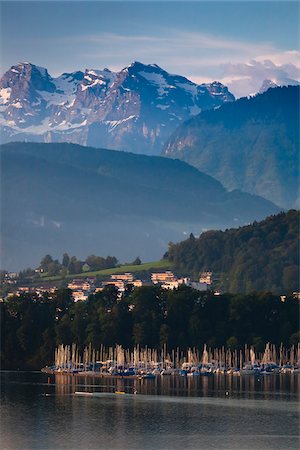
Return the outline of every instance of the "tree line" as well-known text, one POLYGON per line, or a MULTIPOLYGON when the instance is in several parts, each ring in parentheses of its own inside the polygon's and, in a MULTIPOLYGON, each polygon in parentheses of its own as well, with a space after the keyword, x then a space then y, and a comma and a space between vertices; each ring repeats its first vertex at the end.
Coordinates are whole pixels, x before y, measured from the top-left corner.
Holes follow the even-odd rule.
MULTIPOLYGON (((41 260, 37 270, 30 267, 20 271, 18 278, 23 281, 31 279, 35 280, 40 278, 40 274, 44 273, 50 276, 60 275, 63 277, 74 274, 74 275, 92 271, 91 272, 114 268, 122 265, 115 256, 101 257, 103 256, 90 255, 83 260, 78 259, 76 256, 71 256, 67 253, 64 253, 61 261, 55 259, 49 254, 45 255, 41 260)), ((132 262, 126 262, 123 264, 134 265, 140 265, 143 263, 138 255, 132 262)), ((9 272, 6 270, 0 270, 0 278, 2 282, 5 278, 5 275, 9 272)))
MULTIPOLYGON (((38 267, 38 272, 31 268, 27 268, 19 273, 19 279, 25 279, 33 277, 39 278, 39 271, 48 275, 51 276, 61 275, 63 277, 69 274, 77 274, 85 272, 101 270, 118 267, 119 262, 115 256, 111 256, 103 257, 94 255, 90 255, 84 260, 80 260, 75 256, 71 256, 67 253, 64 253, 61 261, 55 259, 50 255, 48 254, 43 257, 38 267)), ((7 271, 1 271, 5 273, 7 271)))
POLYGON ((120 299, 114 286, 108 286, 102 291, 90 296, 86 302, 74 302, 70 289, 57 290, 54 294, 45 293, 41 298, 34 294, 24 294, 12 297, 0 304, 1 322, 1 369, 38 369, 53 362, 55 347, 60 344, 69 345, 74 342, 81 349, 90 343, 95 348, 99 348, 101 344, 111 347, 117 343, 126 348, 131 348, 137 344, 154 348, 160 348, 165 345, 169 349, 194 347, 202 347, 205 343, 211 347, 243 348, 244 344, 253 345, 257 351, 262 351, 267 342, 288 345, 296 343, 299 339, 298 320, 299 301, 292 296, 287 295, 284 302, 280 297, 270 293, 232 294, 215 295, 211 292, 200 292, 186 286, 170 291, 163 290, 158 286, 145 286, 135 289, 129 284, 120 299))

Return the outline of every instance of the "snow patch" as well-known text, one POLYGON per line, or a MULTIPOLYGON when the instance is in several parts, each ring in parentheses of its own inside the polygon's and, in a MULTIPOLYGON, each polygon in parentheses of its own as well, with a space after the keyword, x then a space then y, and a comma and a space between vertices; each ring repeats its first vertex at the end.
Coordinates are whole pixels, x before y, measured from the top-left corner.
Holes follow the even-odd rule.
MULTIPOLYGON (((81 83, 81 90, 84 91, 88 89, 89 88, 93 87, 97 85, 106 85, 106 82, 101 79, 97 79, 95 80, 94 80, 92 84, 86 85, 82 85, 81 83)), ((92 81, 91 77, 90 80, 92 81)), ((86 79, 88 78, 86 77, 85 77, 86 79)))
POLYGON ((75 98, 65 107, 69 108, 73 107, 75 103, 76 98, 75 100, 75 98))
POLYGON ((17 108, 18 109, 22 109, 23 107, 21 103, 19 102, 14 102, 16 103, 12 103, 11 106, 17 108))
POLYGON ((196 97, 198 94, 198 87, 196 84, 192 83, 186 83, 178 82, 176 83, 177 87, 178 87, 184 90, 192 95, 192 97, 196 97))
POLYGON ((159 95, 161 96, 165 94, 167 89, 170 88, 163 75, 158 73, 151 73, 142 71, 138 73, 140 75, 152 84, 156 84, 159 95))
POLYGON ((59 76, 61 77, 56 78, 52 80, 56 87, 56 91, 60 91, 64 93, 64 95, 68 97, 69 98, 65 100, 71 101, 77 90, 77 87, 80 82, 79 80, 73 79, 69 77, 59 76))
MULTIPOLYGON (((88 72, 86 73, 96 76, 98 76, 101 75, 94 70, 88 70, 88 72)), ((85 78, 87 78, 86 75, 85 78)))
POLYGON ((169 108, 171 106, 169 105, 163 105, 159 104, 157 105, 156 106, 156 107, 162 110, 165 110, 169 108))
MULTIPOLYGON (((67 92, 54 92, 38 91, 37 89, 37 92, 43 100, 47 103, 47 107, 51 106, 52 105, 60 105, 60 106, 71 102, 75 97, 75 93, 73 89, 71 93, 69 89, 67 92)), ((60 91, 62 91, 61 88, 60 91)))
POLYGON ((66 121, 65 120, 58 125, 56 126, 51 128, 52 130, 63 131, 83 127, 87 125, 87 121, 86 118, 83 122, 75 124, 72 124, 66 121))
POLYGON ((0 91, 0 104, 7 104, 9 102, 11 94, 11 88, 1 88, 0 91))
POLYGON ((106 124, 109 125, 109 130, 107 131, 111 132, 114 129, 121 124, 131 120, 137 117, 134 115, 132 115, 124 119, 116 121, 105 121, 106 124))
POLYGON ((110 78, 114 76, 114 72, 112 72, 108 69, 100 70, 93 69, 89 69, 85 72, 87 73, 97 77, 101 77, 110 78))

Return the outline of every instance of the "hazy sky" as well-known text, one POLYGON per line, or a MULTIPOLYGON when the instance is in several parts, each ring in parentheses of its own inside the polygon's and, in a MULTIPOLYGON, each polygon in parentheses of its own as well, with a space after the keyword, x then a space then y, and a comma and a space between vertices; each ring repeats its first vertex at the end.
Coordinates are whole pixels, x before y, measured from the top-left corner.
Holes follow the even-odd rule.
POLYGON ((197 81, 208 80, 226 75, 228 67, 235 67, 254 59, 260 64, 265 60, 270 60, 277 65, 292 63, 299 66, 299 3, 286 1, 248 2, 201 2, 151 2, 147 1, 73 2, 69 1, 37 2, 11 2, 2 2, 1 27, 1 74, 18 61, 29 61, 48 68, 51 75, 57 75, 63 72, 89 68, 101 68, 120 69, 135 60, 147 63, 156 63, 171 72, 185 75, 197 81))

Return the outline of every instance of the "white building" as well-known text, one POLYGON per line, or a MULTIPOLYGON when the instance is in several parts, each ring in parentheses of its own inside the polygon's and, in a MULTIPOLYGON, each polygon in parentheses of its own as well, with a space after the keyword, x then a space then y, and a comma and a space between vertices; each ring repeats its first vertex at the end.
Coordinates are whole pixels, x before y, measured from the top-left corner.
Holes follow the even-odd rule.
POLYGON ((111 280, 121 280, 128 283, 132 283, 134 281, 134 277, 133 274, 129 273, 125 273, 123 274, 115 274, 111 275, 111 280))
POLYGON ((77 290, 79 291, 73 291, 72 295, 73 295, 74 302, 81 301, 86 301, 88 299, 88 295, 84 292, 81 290, 77 290))
POLYGON ((200 272, 199 282, 202 283, 206 283, 207 285, 211 285, 213 281, 212 276, 213 275, 212 272, 202 272, 201 274, 200 272))
POLYGON ((151 274, 151 280, 153 284, 163 284, 172 282, 176 281, 176 278, 173 273, 174 272, 168 271, 164 272, 154 273, 151 274))

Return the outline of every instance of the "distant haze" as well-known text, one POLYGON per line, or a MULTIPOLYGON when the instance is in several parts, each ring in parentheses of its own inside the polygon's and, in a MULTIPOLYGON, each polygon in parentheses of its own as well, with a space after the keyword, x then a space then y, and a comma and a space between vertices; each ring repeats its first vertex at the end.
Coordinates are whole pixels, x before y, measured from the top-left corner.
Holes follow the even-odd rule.
POLYGON ((2 177, 2 247, 1 262, 4 268, 11 270, 37 265, 45 254, 50 253, 55 257, 60 257, 66 251, 81 258, 91 254, 116 256, 120 261, 132 261, 138 254, 145 261, 160 259, 167 250, 169 241, 179 241, 191 233, 198 234, 209 228, 225 228, 241 225, 264 217, 269 214, 278 212, 278 208, 272 203, 262 198, 237 191, 229 192, 217 181, 183 162, 160 157, 136 155, 130 153, 97 149, 68 144, 49 144, 11 143, 1 147, 2 177))

